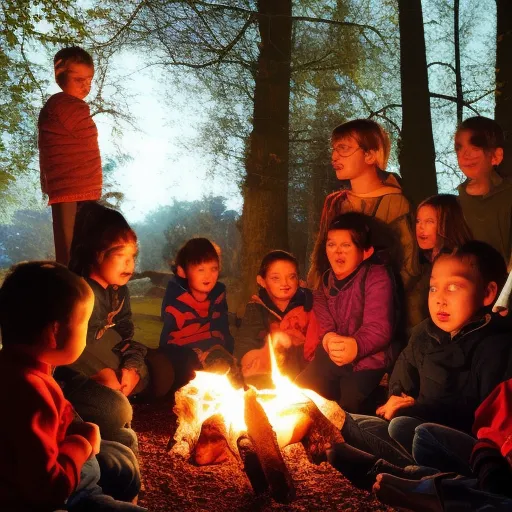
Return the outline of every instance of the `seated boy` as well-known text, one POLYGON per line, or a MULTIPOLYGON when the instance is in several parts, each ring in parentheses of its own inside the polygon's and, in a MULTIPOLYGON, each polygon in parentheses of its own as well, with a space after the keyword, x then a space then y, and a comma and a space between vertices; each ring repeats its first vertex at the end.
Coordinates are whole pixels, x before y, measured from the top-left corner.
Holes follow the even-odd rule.
MULTIPOLYGON (((429 310, 431 318, 425 320, 415 328, 408 345, 399 357, 390 378, 389 387, 390 399, 376 413, 384 419, 365 417, 347 417, 342 433, 348 444, 399 465, 411 454, 416 428, 423 423, 434 422, 470 433, 475 410, 487 396, 507 375, 510 350, 509 321, 499 316, 492 316, 489 309, 506 277, 505 261, 497 251, 484 242, 471 241, 449 254, 442 253, 435 260, 431 276, 429 296, 429 310), (393 458, 393 453, 399 453, 399 458, 393 458)), ((339 469, 343 463, 341 454, 336 463, 339 469)), ((411 455, 408 463, 414 463, 411 455)))
POLYGON ((95 455, 99 453, 101 439, 97 425, 77 420, 72 407, 51 375, 52 367, 71 363, 79 357, 85 346, 88 321, 94 304, 92 291, 85 281, 58 264, 51 262, 32 262, 18 265, 7 276, 0 290, 0 325, 3 347, 0 353, 0 409, 7 415, 0 424, 0 501, 2 510, 17 511, 54 510, 68 501, 68 510, 114 510, 139 511, 145 510, 130 504, 118 502, 103 494, 97 483, 100 475, 95 455))
POLYGON ((226 368, 232 365, 234 341, 230 333, 228 321, 228 310, 225 285, 218 281, 220 266, 219 254, 212 242, 205 238, 192 238, 178 252, 175 262, 175 277, 169 281, 162 304, 162 318, 164 323, 160 339, 160 348, 172 362, 174 369, 174 387, 178 388, 185 384, 192 378, 194 370, 212 368, 221 359, 221 366, 226 368))

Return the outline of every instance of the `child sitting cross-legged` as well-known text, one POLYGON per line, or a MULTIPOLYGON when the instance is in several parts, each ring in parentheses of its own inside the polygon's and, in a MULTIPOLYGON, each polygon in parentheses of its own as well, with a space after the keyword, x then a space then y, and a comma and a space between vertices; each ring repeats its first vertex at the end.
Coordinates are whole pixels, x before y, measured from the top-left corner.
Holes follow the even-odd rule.
POLYGON ((261 388, 269 387, 271 368, 269 346, 269 334, 275 352, 277 361, 281 371, 291 377, 295 377, 305 367, 307 357, 312 355, 312 350, 306 355, 305 344, 307 336, 314 326, 311 321, 313 302, 313 296, 309 289, 300 287, 298 263, 293 254, 280 250, 273 250, 263 257, 256 280, 260 288, 258 294, 253 296, 246 308, 242 323, 235 337, 235 357, 239 360, 245 382, 261 388))
MULTIPOLYGON (((100 476, 96 455, 100 452, 101 438, 97 424, 84 422, 78 418, 52 375, 53 366, 73 363, 85 348, 88 322, 94 303, 94 295, 86 282, 61 265, 51 262, 31 262, 18 265, 8 274, 0 290, 0 323, 3 347, 0 353, 0 407, 4 415, 0 425, 0 509, 11 512, 50 511, 64 507, 71 512, 118 511, 136 512, 146 510, 129 503, 119 502, 104 494, 98 484, 100 476)), ((133 494, 125 498, 132 500, 138 492, 138 486, 133 494)))
POLYGON ((174 265, 175 276, 169 281, 162 304, 162 318, 164 323, 160 339, 160 349, 170 360, 174 369, 174 388, 179 388, 193 378, 194 371, 202 369, 229 368, 234 361, 232 356, 234 343, 229 328, 225 285, 219 282, 220 260, 218 252, 212 242, 205 238, 191 238, 178 252, 174 265))
POLYGON ((331 223, 325 235, 323 257, 331 267, 323 274, 320 288, 314 292, 314 304, 313 309, 318 325, 317 346, 312 363, 296 378, 300 387, 312 389, 327 398, 338 401, 341 406, 349 412, 357 413, 370 408, 369 398, 378 386, 391 360, 391 343, 395 320, 395 298, 394 281, 388 268, 372 257, 373 249, 368 216, 357 212, 351 212, 336 217, 331 223))
MULTIPOLYGON (((440 469, 439 460, 445 458, 446 451, 435 461, 424 453, 419 455, 418 448, 425 445, 424 438, 432 433, 426 432, 425 425, 434 423, 462 431, 467 434, 471 433, 475 411, 482 402, 497 385, 509 376, 510 362, 510 323, 506 318, 491 314, 491 307, 506 276, 505 262, 497 251, 484 242, 470 241, 452 252, 439 254, 434 263, 430 280, 429 303, 430 318, 425 320, 414 329, 408 345, 400 355, 389 380, 389 401, 375 411, 379 417, 347 415, 342 431, 347 444, 337 446, 331 454, 331 463, 346 475, 357 478, 354 472, 364 475, 379 457, 402 467, 417 462, 440 469), (372 456, 362 456, 363 451, 372 456)), ((462 444, 467 435, 455 443, 462 444)))

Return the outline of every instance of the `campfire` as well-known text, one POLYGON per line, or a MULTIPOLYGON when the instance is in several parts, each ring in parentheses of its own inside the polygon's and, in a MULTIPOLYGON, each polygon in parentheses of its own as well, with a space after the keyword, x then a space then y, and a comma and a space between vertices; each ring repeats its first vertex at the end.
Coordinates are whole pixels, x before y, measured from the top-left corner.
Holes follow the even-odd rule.
POLYGON ((188 459, 198 465, 217 464, 231 460, 237 461, 245 472, 256 494, 269 490, 274 500, 286 504, 294 499, 295 487, 280 450, 290 444, 301 442, 310 460, 317 464, 325 459, 325 451, 331 444, 343 441, 340 431, 345 418, 343 410, 334 402, 325 399, 313 391, 299 388, 280 372, 272 349, 270 355, 271 359, 273 388, 264 390, 235 388, 227 375, 203 372, 196 372, 196 377, 176 393, 174 411, 179 419, 171 452, 188 459))

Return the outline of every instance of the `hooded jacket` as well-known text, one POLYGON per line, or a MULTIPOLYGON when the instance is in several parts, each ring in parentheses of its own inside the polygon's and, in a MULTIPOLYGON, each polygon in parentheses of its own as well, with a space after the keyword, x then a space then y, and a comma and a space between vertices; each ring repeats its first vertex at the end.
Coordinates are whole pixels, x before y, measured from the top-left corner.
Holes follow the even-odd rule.
POLYGON ((425 320, 414 329, 408 344, 398 359, 389 380, 389 395, 399 396, 403 393, 414 398, 416 402, 413 406, 399 410, 398 416, 414 416, 428 422, 435 422, 470 433, 476 408, 502 380, 507 370, 510 353, 510 334, 502 318, 492 316, 484 311, 478 319, 467 324, 452 338, 450 334, 438 328, 430 318, 425 320))

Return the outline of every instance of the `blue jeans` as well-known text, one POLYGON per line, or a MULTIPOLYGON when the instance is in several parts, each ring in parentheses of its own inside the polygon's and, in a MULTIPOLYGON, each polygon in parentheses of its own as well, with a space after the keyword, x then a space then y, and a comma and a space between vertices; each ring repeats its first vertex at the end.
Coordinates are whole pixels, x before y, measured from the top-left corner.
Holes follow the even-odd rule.
POLYGON ((411 454, 404 449, 401 445, 391 438, 388 431, 389 423, 385 420, 378 417, 352 414, 347 414, 341 432, 346 442, 354 447, 383 459, 397 466, 401 467, 416 464, 411 454))
POLYGON ((147 512, 147 509, 128 503, 116 500, 110 496, 104 494, 102 489, 98 484, 100 477, 100 469, 98 461, 95 457, 90 457, 82 467, 79 483, 75 492, 71 494, 66 504, 66 509, 70 512, 147 512))
POLYGON ((476 443, 476 439, 466 433, 447 427, 433 423, 423 423, 416 428, 414 439, 412 446, 412 451, 414 458, 419 465, 424 465, 437 468, 442 472, 455 472, 461 475, 468 476, 472 476, 471 469, 469 463, 471 453, 476 443))

